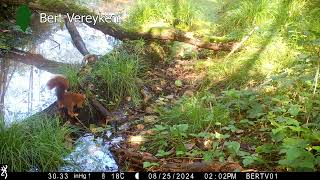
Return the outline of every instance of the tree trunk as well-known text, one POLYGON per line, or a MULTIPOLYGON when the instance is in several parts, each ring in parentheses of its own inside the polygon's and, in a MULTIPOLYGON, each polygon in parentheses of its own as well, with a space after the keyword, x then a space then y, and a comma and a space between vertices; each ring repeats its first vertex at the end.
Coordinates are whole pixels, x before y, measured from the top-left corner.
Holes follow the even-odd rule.
POLYGON ((6 91, 6 87, 8 86, 7 79, 9 68, 9 61, 7 59, 3 58, 1 59, 0 60, 0 121, 3 120, 4 120, 4 99, 6 91))

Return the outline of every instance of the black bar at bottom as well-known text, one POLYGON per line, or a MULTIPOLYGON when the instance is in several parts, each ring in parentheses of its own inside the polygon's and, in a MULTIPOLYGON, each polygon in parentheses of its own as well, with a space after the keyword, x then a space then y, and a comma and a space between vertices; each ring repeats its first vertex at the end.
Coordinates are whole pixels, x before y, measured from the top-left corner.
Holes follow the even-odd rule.
MULTIPOLYGON (((309 173, 303 172, 208 172, 204 173, 182 172, 7 172, 7 176, 6 180, 17 179, 30 179, 36 179, 59 180, 128 180, 140 180, 158 180, 162 179, 169 180, 173 179, 178 180, 239 180, 243 179, 246 180, 273 180, 292 179, 296 178, 301 179, 319 179, 320 173, 318 172, 313 172, 309 173)), ((0 177, 0 180, 5 179, 3 172, 0 177)))

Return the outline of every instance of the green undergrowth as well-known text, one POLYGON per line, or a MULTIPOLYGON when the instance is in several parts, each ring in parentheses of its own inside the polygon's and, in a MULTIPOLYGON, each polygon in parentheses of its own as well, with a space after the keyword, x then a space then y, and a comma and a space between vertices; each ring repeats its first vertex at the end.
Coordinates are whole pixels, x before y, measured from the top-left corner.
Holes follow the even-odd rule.
POLYGON ((4 54, 14 47, 20 47, 24 45, 27 45, 31 38, 30 33, 31 32, 27 32, 27 34, 23 33, 18 27, 13 25, 5 20, 1 20, 0 18, 0 29, 1 29, 7 32, 1 32, 0 35, 0 55, 4 54))
POLYGON ((73 65, 67 65, 63 66, 58 69, 59 74, 65 75, 69 82, 70 89, 74 90, 78 90, 77 89, 79 85, 83 80, 83 78, 79 73, 80 66, 75 64, 73 65))
POLYGON ((319 87, 316 76, 319 65, 320 26, 317 15, 320 11, 320 1, 296 0, 289 1, 281 0, 270 1, 266 0, 253 1, 249 0, 236 1, 218 0, 212 10, 216 10, 212 22, 216 27, 213 31, 215 35, 229 37, 240 40, 255 27, 259 27, 242 46, 240 50, 226 57, 227 53, 217 53, 209 56, 204 59, 197 59, 195 71, 207 73, 199 92, 194 96, 180 98, 176 103, 158 107, 159 120, 153 127, 154 134, 149 136, 147 143, 141 148, 160 157, 173 158, 178 157, 201 158, 207 161, 239 161, 245 168, 257 168, 263 170, 292 171, 319 171, 320 166, 319 133, 320 116, 319 87))
POLYGON ((197 67, 201 70, 206 69, 208 72, 208 78, 213 89, 218 84, 218 88, 224 87, 226 88, 241 87, 239 88, 252 87, 264 83, 265 80, 285 69, 292 67, 299 58, 300 54, 313 55, 317 54, 319 43, 320 24, 317 18, 316 14, 320 12, 319 6, 319 2, 311 1, 287 1, 277 0, 271 2, 267 0, 261 0, 255 1, 246 0, 242 1, 218 1, 217 4, 224 11, 218 16, 219 30, 217 31, 227 35, 234 35, 239 41, 246 35, 257 25, 258 28, 243 45, 241 51, 234 53, 229 57, 223 56, 211 57, 212 61, 199 62, 197 67))
POLYGON ((98 62, 94 65, 93 69, 92 76, 95 81, 99 81, 99 84, 97 84, 98 94, 100 95, 99 100, 108 105, 116 107, 127 98, 135 105, 139 104, 141 100, 141 95, 140 90, 142 85, 142 81, 148 65, 143 59, 144 41, 137 41, 129 43, 125 43, 116 48, 110 53, 100 58, 98 62))
POLYGON ((217 28, 213 22, 215 21, 215 11, 211 10, 216 8, 215 7, 213 2, 202 0, 197 1, 185 0, 166 0, 162 1, 150 0, 149 1, 139 0, 129 11, 129 16, 125 20, 124 25, 127 29, 136 31, 145 32, 151 32, 153 28, 162 30, 164 31, 168 28, 176 28, 180 30, 194 32, 197 36, 206 37, 207 40, 211 40, 224 41, 228 38, 221 37, 217 37, 212 35, 217 28))
POLYGON ((91 87, 90 92, 88 90, 86 95, 96 95, 97 100, 106 106, 112 109, 117 107, 126 101, 135 106, 140 104, 141 100, 141 90, 143 83, 146 79, 145 75, 150 66, 165 60, 167 56, 164 47, 155 42, 146 44, 143 40, 138 40, 136 41, 128 41, 118 45, 109 53, 99 58, 99 60, 94 64, 85 66, 84 69, 79 72, 79 66, 77 65, 64 66, 59 69, 59 73, 65 75, 69 80, 71 89, 74 91, 80 90, 82 91, 86 89, 79 89, 79 83, 84 87, 93 83, 93 87, 91 87))
POLYGON ((56 171, 63 163, 63 157, 69 152, 64 143, 65 141, 65 137, 69 135, 72 131, 68 126, 60 125, 60 120, 57 118, 37 117, 33 117, 21 122, 16 122, 7 127, 5 125, 3 120, 0 121, 0 138, 1 142, 0 153, 0 164, 8 164, 8 171, 15 171, 22 172, 29 171, 36 168, 42 171, 48 172, 49 171, 56 171))
POLYGON ((161 157, 185 157, 202 158, 207 161, 218 160, 218 161, 237 160, 241 162, 245 167, 257 167, 262 169, 266 168, 270 170, 279 169, 291 171, 314 171, 318 169, 320 164, 319 137, 320 105, 319 101, 320 95, 311 93, 306 82, 301 79, 292 79, 295 83, 299 83, 303 91, 297 92, 289 91, 292 86, 291 82, 283 81, 283 78, 290 78, 279 75, 269 84, 264 86, 259 91, 249 90, 237 90, 233 89, 224 91, 219 95, 215 95, 211 93, 201 93, 193 97, 184 97, 171 107, 160 107, 158 111, 160 115, 159 120, 160 124, 155 125, 153 129, 155 133, 148 138, 153 140, 149 141, 145 147, 149 151, 161 157), (242 148, 249 144, 250 148, 242 148))

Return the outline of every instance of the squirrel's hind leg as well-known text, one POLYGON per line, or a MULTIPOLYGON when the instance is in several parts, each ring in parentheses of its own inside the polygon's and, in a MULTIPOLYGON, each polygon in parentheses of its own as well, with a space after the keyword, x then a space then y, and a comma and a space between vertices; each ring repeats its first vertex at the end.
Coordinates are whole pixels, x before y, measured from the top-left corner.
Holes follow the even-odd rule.
POLYGON ((73 107, 72 105, 69 109, 68 107, 68 114, 71 118, 72 117, 78 116, 78 113, 74 113, 73 108, 73 107))

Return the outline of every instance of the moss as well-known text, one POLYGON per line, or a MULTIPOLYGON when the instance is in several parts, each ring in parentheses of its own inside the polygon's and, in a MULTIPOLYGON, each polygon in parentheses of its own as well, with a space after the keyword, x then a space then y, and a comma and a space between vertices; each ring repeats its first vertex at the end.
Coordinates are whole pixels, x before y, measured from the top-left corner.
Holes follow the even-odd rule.
POLYGON ((76 4, 76 3, 72 1, 54 0, 39 0, 38 3, 44 7, 50 9, 55 10, 59 12, 66 13, 76 13, 84 15, 96 15, 95 13, 89 10, 89 9, 76 4))
POLYGON ((146 44, 145 53, 145 59, 150 60, 152 60, 152 63, 158 63, 164 61, 166 61, 168 58, 167 53, 168 55, 168 50, 166 45, 160 45, 160 44, 156 42, 152 42, 147 45, 146 44))

